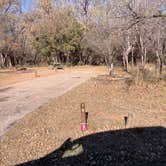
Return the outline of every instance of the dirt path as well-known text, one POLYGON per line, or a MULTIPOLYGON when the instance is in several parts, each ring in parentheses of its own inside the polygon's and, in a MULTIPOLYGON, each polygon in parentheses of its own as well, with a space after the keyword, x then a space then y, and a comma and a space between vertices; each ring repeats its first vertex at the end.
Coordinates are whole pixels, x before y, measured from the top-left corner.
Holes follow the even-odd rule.
POLYGON ((33 80, 31 80, 0 88, 0 136, 2 135, 9 130, 14 123, 23 117, 28 113, 31 112, 44 104, 45 104, 51 99, 60 96, 74 87, 78 86, 81 83, 87 80, 93 76, 96 76, 96 72, 93 70, 74 70, 66 72, 65 71, 60 74, 52 76, 38 78, 33 80))

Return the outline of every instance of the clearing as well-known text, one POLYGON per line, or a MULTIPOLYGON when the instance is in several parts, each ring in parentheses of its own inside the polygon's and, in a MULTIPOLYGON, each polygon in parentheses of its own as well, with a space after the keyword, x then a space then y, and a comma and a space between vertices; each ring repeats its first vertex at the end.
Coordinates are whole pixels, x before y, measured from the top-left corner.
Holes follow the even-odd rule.
MULTIPOLYGON (((0 165, 7 166, 34 160, 33 162, 27 163, 27 165, 41 166, 52 165, 103 165, 123 165, 126 161, 126 165, 146 165, 150 163, 152 165, 155 163, 161 166, 166 164, 165 154, 166 156, 166 128, 165 130, 166 124, 166 89, 165 82, 161 82, 154 84, 145 83, 139 87, 124 80, 111 80, 107 75, 101 75, 91 79, 52 101, 37 110, 32 112, 16 123, 12 129, 0 139, 0 157, 1 155, 0 165), (86 109, 89 113, 88 124, 89 130, 83 134, 80 130, 80 105, 83 101, 86 105, 86 109), (124 125, 124 116, 129 116, 128 131, 124 125), (73 138, 74 142, 64 141, 69 138, 73 138), (72 144, 72 148, 68 148, 67 144, 72 144), (140 129, 132 129, 130 128, 143 127, 140 129)), ((115 72, 122 73, 124 73, 120 70, 115 72)))
POLYGON ((34 72, 11 72, 11 74, 8 70, 5 76, 3 80, 1 80, 1 84, 7 83, 11 85, 0 87, 0 136, 4 134, 15 122, 24 116, 28 113, 47 103, 51 99, 60 96, 74 87, 78 86, 81 83, 97 75, 97 69, 92 67, 79 67, 67 68, 64 70, 59 70, 55 71, 46 69, 42 69, 38 68, 38 73, 41 77, 34 77, 34 72), (14 81, 19 82, 15 84, 10 84, 14 81), (46 72, 48 76, 46 76, 46 72), (21 79, 24 78, 24 82, 23 79, 21 79))

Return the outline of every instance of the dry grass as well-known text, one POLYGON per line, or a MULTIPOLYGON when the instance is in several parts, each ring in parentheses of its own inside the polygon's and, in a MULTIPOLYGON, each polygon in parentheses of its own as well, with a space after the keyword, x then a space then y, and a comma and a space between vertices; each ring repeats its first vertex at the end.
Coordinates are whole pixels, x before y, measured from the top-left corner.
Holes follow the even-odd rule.
POLYGON ((142 85, 147 82, 150 83, 156 83, 162 78, 164 80, 166 80, 166 66, 163 67, 163 71, 162 76, 160 76, 157 70, 155 65, 153 64, 148 64, 146 65, 144 70, 141 70, 141 65, 139 65, 132 67, 130 65, 129 70, 129 71, 133 76, 133 83, 136 85, 142 85))
POLYGON ((10 69, 2 70, 1 68, 0 73, 0 86, 3 86, 16 83, 24 81, 33 79, 39 76, 42 77, 50 75, 56 74, 56 72, 52 70, 50 70, 46 67, 36 67, 32 68, 29 68, 25 71, 18 71, 14 69, 10 69))
MULTIPOLYGON (((128 128, 147 126, 162 126, 166 127, 166 89, 165 82, 161 82, 156 84, 151 84, 147 83, 143 85, 138 85, 130 84, 124 80, 114 80, 114 81, 107 76, 102 75, 102 76, 93 79, 83 84, 67 93, 63 96, 51 101, 49 104, 44 106, 37 111, 29 114, 19 122, 15 126, 8 134, 0 139, 0 165, 12 165, 39 158, 53 151, 61 145, 66 139, 70 137, 74 139, 78 138, 84 135, 92 134, 101 131, 120 129, 124 129, 124 116, 129 116, 128 128), (86 109, 89 113, 89 117, 88 122, 89 128, 87 132, 83 133, 80 130, 80 105, 83 101, 86 105, 86 109)), ((125 74, 118 68, 118 75, 125 76, 125 74)))

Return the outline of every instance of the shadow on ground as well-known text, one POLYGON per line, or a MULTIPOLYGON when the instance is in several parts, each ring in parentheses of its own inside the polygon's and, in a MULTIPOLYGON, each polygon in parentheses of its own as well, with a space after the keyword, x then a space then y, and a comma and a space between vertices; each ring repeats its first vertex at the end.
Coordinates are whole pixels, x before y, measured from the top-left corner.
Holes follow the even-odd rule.
POLYGON ((60 147, 50 154, 49 154, 42 158, 36 160, 21 164, 16 166, 87 166, 91 165, 104 166, 162 166, 166 166, 166 128, 160 127, 147 127, 145 128, 136 128, 120 130, 103 132, 90 135, 83 137, 73 141, 71 139, 67 139, 60 147))

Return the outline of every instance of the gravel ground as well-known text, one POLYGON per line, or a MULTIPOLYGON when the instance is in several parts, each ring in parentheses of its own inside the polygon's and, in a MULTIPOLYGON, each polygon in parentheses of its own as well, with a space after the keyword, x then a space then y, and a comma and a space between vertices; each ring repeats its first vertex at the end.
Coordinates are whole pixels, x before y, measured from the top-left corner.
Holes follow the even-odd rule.
POLYGON ((1 87, 0 90, 0 136, 6 133, 13 125, 17 121, 26 115, 26 114, 31 112, 35 110, 39 107, 46 103, 51 99, 62 95, 68 91, 89 79, 97 74, 93 67, 91 70, 87 69, 79 70, 81 69, 74 69, 73 67, 73 69, 69 71, 67 70, 63 70, 59 71, 59 74, 54 75, 46 77, 40 77, 35 79, 22 82, 8 86, 1 87))
POLYGON ((113 131, 97 133, 95 134, 86 136, 76 140, 72 141, 70 139, 66 140, 64 144, 59 148, 55 151, 49 154, 42 158, 18 165, 19 166, 30 166, 28 165, 35 166, 64 166, 68 165, 73 166, 84 166, 88 165, 93 166, 95 165, 100 166, 134 166, 132 165, 141 166, 166 166, 166 138, 165 140, 166 133, 166 129, 161 127, 147 127, 145 128, 138 128, 113 131))
POLYGON ((54 70, 52 70, 47 67, 35 67, 29 68, 28 66, 27 70, 23 71, 18 71, 15 69, 0 69, 0 87, 3 86, 14 84, 16 83, 25 81, 35 79, 37 77, 46 77, 50 75, 56 75, 59 73, 54 70))
POLYGON ((4 136, 0 140, 0 165, 6 166, 29 162, 23 165, 41 165, 45 166, 49 165, 53 166, 58 165, 110 165, 114 166, 133 165, 155 165, 162 166, 166 165, 165 157, 166 155, 166 133, 165 129, 166 125, 166 104, 165 100, 166 96, 166 87, 164 82, 156 84, 147 84, 140 86, 130 85, 123 80, 112 80, 105 76, 99 76, 98 78, 92 79, 68 92, 64 95, 53 100, 36 111, 29 114, 21 120, 4 136), (89 113, 88 124, 88 131, 82 133, 80 130, 80 105, 83 101, 86 105, 86 109, 89 113), (125 129, 124 120, 124 116, 128 116, 129 118, 127 129, 125 129), (71 137, 73 141, 68 140, 64 141, 71 137))

